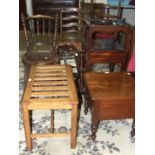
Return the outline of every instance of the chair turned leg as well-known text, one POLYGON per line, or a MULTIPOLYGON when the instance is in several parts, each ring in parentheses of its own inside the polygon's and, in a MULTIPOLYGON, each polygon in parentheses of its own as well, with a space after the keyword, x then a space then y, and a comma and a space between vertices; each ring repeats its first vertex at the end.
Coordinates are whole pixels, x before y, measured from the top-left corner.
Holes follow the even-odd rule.
POLYGON ((24 103, 22 107, 23 113, 23 120, 25 133, 26 143, 28 150, 31 151, 32 149, 32 142, 31 135, 30 120, 29 111, 27 107, 27 103, 25 103, 25 105, 24 103))
POLYGON ((75 104, 76 105, 72 105, 72 109, 71 120, 71 148, 74 149, 76 148, 77 138, 77 113, 78 115, 77 109, 77 105, 75 104))
POLYGON ((134 118, 132 125, 131 137, 134 137, 135 135, 135 120, 134 118))
POLYGON ((96 139, 96 133, 98 126, 99 122, 95 122, 97 123, 92 123, 92 137, 91 135, 93 141, 94 140, 96 139))

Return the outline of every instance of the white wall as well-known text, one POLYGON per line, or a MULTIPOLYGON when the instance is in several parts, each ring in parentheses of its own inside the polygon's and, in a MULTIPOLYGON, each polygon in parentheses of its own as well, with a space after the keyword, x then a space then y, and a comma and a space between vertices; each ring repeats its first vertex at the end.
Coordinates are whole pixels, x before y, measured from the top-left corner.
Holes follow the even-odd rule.
POLYGON ((32 4, 32 0, 25 0, 26 2, 26 9, 27 15, 31 16, 32 14, 33 16, 32 4))
POLYGON ((123 18, 126 18, 126 21, 130 24, 135 25, 135 9, 124 9, 123 12, 123 18))

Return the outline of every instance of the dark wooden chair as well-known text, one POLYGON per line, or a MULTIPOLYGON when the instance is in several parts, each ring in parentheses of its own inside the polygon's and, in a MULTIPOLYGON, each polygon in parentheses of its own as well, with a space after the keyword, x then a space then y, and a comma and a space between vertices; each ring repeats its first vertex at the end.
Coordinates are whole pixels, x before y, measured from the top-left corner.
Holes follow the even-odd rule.
MULTIPOLYGON (((73 73, 76 86, 77 90, 78 100, 79 98, 79 103, 78 107, 79 111, 80 112, 81 108, 82 100, 81 92, 82 94, 82 71, 80 67, 80 65, 81 67, 80 62, 81 64, 80 51, 74 46, 75 45, 69 42, 61 42, 63 43, 58 43, 56 47, 56 50, 59 62, 58 60, 59 65, 60 64, 67 64, 71 65, 73 73)), ((77 118, 79 119, 81 117, 79 117, 77 118)), ((79 114, 79 116, 80 116, 80 113, 79 114)))
MULTIPOLYGON (((117 22, 121 22, 125 19, 122 19, 122 15, 123 11, 122 7, 118 6, 113 6, 108 4, 100 3, 94 3, 92 4, 93 8, 93 18, 103 20, 112 20, 117 22)), ((101 33, 95 33, 94 36, 94 38, 100 39, 105 38, 103 39, 108 38, 108 39, 111 38, 116 38, 114 37, 118 34, 112 33, 107 34, 101 33)))
POLYGON ((25 65, 25 81, 27 78, 27 72, 29 71, 29 67, 32 65, 37 64, 51 64, 56 62, 57 61, 55 55, 55 49, 57 34, 57 29, 58 17, 53 17, 45 15, 36 15, 24 17, 26 16, 22 13, 21 17, 22 19, 23 28, 25 36, 26 46, 26 52, 23 57, 22 60, 25 65))
MULTIPOLYGON (((76 83, 79 93, 78 92, 79 96, 80 96, 81 96, 81 92, 80 92, 82 85, 81 87, 82 72, 80 67, 81 62, 79 61, 81 61, 80 56, 80 52, 76 47, 75 45, 69 42, 61 42, 63 43, 58 43, 56 47, 57 57, 58 55, 58 61, 59 59, 58 63, 63 64, 69 64, 73 67, 72 68, 74 75, 74 79, 76 83)), ((78 97, 80 98, 82 97, 78 97)))
POLYGON ((118 6, 113 6, 108 4, 100 3, 94 3, 92 4, 93 10, 93 16, 92 16, 93 18, 104 19, 121 19, 122 17, 123 10, 122 7, 118 6))

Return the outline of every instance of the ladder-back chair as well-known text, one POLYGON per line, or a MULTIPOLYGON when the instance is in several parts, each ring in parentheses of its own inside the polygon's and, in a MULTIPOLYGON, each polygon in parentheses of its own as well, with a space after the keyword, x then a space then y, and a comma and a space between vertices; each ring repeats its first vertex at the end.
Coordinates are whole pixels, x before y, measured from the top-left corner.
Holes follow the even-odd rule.
POLYGON ((81 16, 81 12, 80 8, 66 8, 68 9, 64 9, 60 10, 60 40, 61 42, 66 41, 71 41, 76 47, 78 49, 81 51, 82 47, 81 41, 82 37, 82 29, 81 16))

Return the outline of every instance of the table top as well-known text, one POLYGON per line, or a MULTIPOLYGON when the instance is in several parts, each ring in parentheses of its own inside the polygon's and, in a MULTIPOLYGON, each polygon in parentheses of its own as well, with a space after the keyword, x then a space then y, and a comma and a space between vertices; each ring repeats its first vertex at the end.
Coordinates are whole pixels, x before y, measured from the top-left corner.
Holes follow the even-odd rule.
POLYGON ((61 109, 62 107, 65 109, 70 109, 72 104, 78 104, 78 100, 76 88, 75 83, 73 77, 72 69, 70 65, 35 65, 30 68, 30 71, 26 87, 23 96, 22 103, 28 103, 28 108, 31 109, 43 109, 54 108, 61 109))
POLYGON ((133 76, 129 73, 123 72, 119 72, 103 73, 87 72, 89 73, 85 73, 84 76, 85 82, 86 84, 92 100, 98 100, 102 99, 102 100, 121 99, 125 99, 129 98, 133 99, 135 96, 135 81, 133 76))

